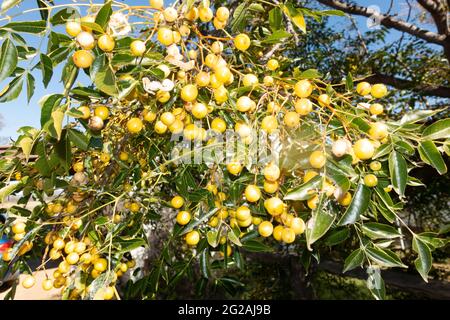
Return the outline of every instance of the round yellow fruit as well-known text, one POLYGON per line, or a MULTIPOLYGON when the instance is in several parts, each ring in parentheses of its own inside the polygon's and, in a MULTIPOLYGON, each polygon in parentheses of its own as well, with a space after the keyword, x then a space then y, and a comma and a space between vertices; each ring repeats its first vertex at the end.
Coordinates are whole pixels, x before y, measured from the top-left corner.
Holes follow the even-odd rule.
POLYGON ((352 198, 352 196, 350 192, 346 192, 340 199, 338 199, 339 204, 344 205, 342 206, 346 206, 350 205, 352 198))
POLYGON ((89 51, 85 50, 77 50, 73 55, 73 61, 75 65, 79 68, 87 68, 91 66, 94 60, 93 56, 89 51))
POLYGON ((143 113, 143 117, 144 121, 149 122, 153 122, 156 118, 156 114, 153 112, 149 110, 144 110, 143 113))
POLYGON ((276 117, 271 115, 269 116, 264 117, 261 123, 261 129, 265 131, 269 134, 270 134, 275 131, 278 127, 278 123, 276 117))
POLYGON ((298 217, 296 217, 291 220, 290 226, 296 235, 302 234, 305 231, 306 227, 304 220, 298 217))
POLYGON ((122 151, 121 153, 120 151, 119 158, 120 160, 125 162, 129 160, 129 154, 126 152, 122 151))
POLYGON ((212 43, 211 48, 212 52, 216 54, 219 54, 223 51, 224 47, 223 43, 219 41, 216 41, 212 43))
POLYGON ((371 170, 375 171, 379 171, 381 169, 382 165, 379 161, 372 161, 369 166, 371 170))
POLYGON ((103 34, 105 35, 100 36, 98 40, 98 45, 101 50, 105 52, 112 52, 115 46, 115 41, 113 37, 107 34, 103 34))
POLYGON ((196 75, 195 80, 196 84, 200 87, 204 87, 209 85, 210 83, 210 79, 211 77, 209 73, 204 71, 201 71, 196 75))
POLYGON ((219 30, 224 29, 227 23, 227 21, 221 21, 215 17, 213 20, 213 24, 216 29, 219 30))
POLYGON ((135 56, 141 56, 145 53, 146 49, 146 46, 144 41, 138 40, 134 40, 130 45, 130 50, 132 55, 135 56))
POLYGON ((281 172, 278 166, 272 162, 265 166, 265 167, 263 171, 263 174, 266 180, 274 182, 272 181, 274 181, 278 180, 281 174, 281 172))
POLYGON ((243 221, 245 221, 251 218, 251 213, 250 209, 246 206, 240 206, 236 211, 236 219, 243 221))
POLYGON ((196 86, 192 84, 187 84, 189 85, 184 86, 181 91, 181 99, 186 102, 191 102, 195 101, 198 95, 198 90, 196 86))
POLYGON ((297 96, 301 98, 306 98, 310 96, 313 90, 313 87, 310 81, 304 79, 299 81, 295 84, 294 91, 297 96))
POLYGON ((200 20, 203 22, 207 22, 211 21, 214 15, 213 16, 213 11, 208 7, 203 7, 202 5, 198 11, 200 20))
POLYGON ((270 221, 264 221, 259 224, 258 229, 259 234, 263 237, 267 237, 271 236, 274 230, 273 225, 270 221))
POLYGON ((365 96, 372 92, 371 91, 372 86, 367 82, 361 82, 357 84, 356 90, 359 95, 364 96, 365 96))
POLYGON ((285 228, 282 230, 281 237, 282 241, 288 244, 293 243, 295 240, 295 236, 296 236, 294 231, 292 228, 288 227, 289 228, 285 228))
POLYGON ((224 7, 219 7, 216 12, 216 18, 221 21, 223 22, 227 21, 230 15, 230 12, 228 8, 224 7))
POLYGON ((82 106, 77 109, 77 110, 81 112, 83 114, 80 117, 80 118, 85 120, 89 119, 91 114, 90 113, 90 108, 86 106, 82 106))
POLYGON ((94 265, 93 265, 95 270, 99 272, 103 272, 107 269, 108 265, 108 261, 104 258, 99 258, 94 261, 94 265))
POLYGON ((200 239, 200 235, 198 231, 194 230, 186 234, 186 243, 191 246, 193 246, 197 245, 200 239))
POLYGON ((270 214, 273 216, 277 216, 283 213, 284 208, 284 204, 282 200, 280 198, 276 197, 271 197, 273 198, 266 199, 264 202, 264 206, 268 212, 270 214))
POLYGON ((376 122, 371 124, 371 128, 369 130, 369 134, 372 139, 377 140, 381 140, 387 137, 389 133, 388 128, 384 123, 378 122, 376 122))
POLYGON ((293 111, 290 111, 286 113, 283 120, 285 125, 290 128, 294 128, 298 126, 300 122, 300 117, 298 113, 293 111))
POLYGON ((36 281, 34 277, 32 275, 28 275, 23 279, 22 284, 22 286, 27 289, 28 289, 34 286, 36 281))
POLYGON ((301 98, 301 99, 296 100, 294 105, 295 109, 298 114, 303 116, 307 115, 312 111, 313 107, 312 103, 309 99, 305 98, 301 98))
POLYGON ((371 104, 369 108, 369 112, 373 115, 379 115, 383 113, 384 109, 383 105, 382 105, 378 103, 373 103, 375 104, 371 104))
POLYGON ((375 149, 371 141, 367 139, 360 139, 354 144, 353 148, 355 155, 358 159, 365 160, 371 159, 374 154, 375 150, 375 149))
POLYGON ((277 241, 281 241, 282 239, 282 235, 284 228, 282 225, 277 225, 273 230, 273 238, 277 241))
POLYGON ((214 74, 217 80, 224 84, 227 83, 232 76, 232 74, 229 68, 225 66, 219 66, 214 69, 214 74))
POLYGON ((270 59, 267 63, 267 68, 272 71, 274 71, 279 68, 279 62, 275 59, 270 59))
POLYGON ((93 49, 95 46, 95 39, 92 33, 84 31, 78 34, 76 38, 77 42, 82 48, 82 49, 89 50, 93 49))
POLYGON ((175 21, 177 19, 178 15, 177 11, 176 9, 172 7, 167 7, 163 12, 164 19, 165 21, 170 23, 175 21))
POLYGON ((325 107, 325 106, 329 106, 331 103, 331 97, 329 95, 325 94, 320 94, 317 100, 320 106, 325 107))
POLYGON ((214 118, 212 122, 211 123, 211 129, 217 132, 221 133, 225 132, 227 127, 226 123, 223 119, 219 118, 214 118))
POLYGON ((382 98, 386 96, 388 92, 387 87, 383 84, 376 84, 372 86, 370 94, 375 98, 382 98))
POLYGON ((11 229, 13 233, 18 234, 22 234, 24 233, 26 228, 26 224, 23 222, 18 221, 13 224, 11 229))
POLYGON ((181 225, 185 225, 188 224, 191 219, 191 215, 190 212, 186 211, 181 211, 177 213, 176 219, 177 223, 181 225))
POLYGON ((74 37, 76 37, 82 30, 81 25, 79 22, 75 21, 68 21, 66 24, 66 33, 71 36, 74 37))
POLYGON ((245 51, 250 47, 251 41, 248 35, 244 34, 238 34, 234 39, 234 44, 237 49, 241 51, 245 51))
POLYGON ((246 112, 255 108, 256 107, 256 103, 250 98, 247 96, 242 96, 237 100, 236 105, 237 110, 241 112, 246 112))
POLYGON ((242 78, 242 82, 243 86, 249 87, 253 87, 257 85, 259 82, 259 81, 256 75, 252 74, 247 74, 242 78))
POLYGON ((66 256, 66 261, 71 265, 72 265, 76 264, 79 260, 79 256, 76 252, 72 252, 66 256))
POLYGON ((227 171, 231 174, 236 176, 239 175, 242 170, 242 166, 240 162, 234 161, 232 161, 227 164, 227 171))
POLYGON ((168 126, 172 125, 175 121, 176 120, 175 115, 171 112, 165 112, 161 115, 160 120, 167 126, 168 126))
POLYGON ((276 192, 278 192, 277 191, 279 187, 279 183, 277 181, 273 181, 265 180, 264 183, 263 188, 265 192, 272 194, 276 192))
POLYGON ((143 128, 143 124, 142 121, 138 118, 132 118, 127 121, 127 130, 131 133, 135 134, 140 132, 143 128))
POLYGON ((110 300, 114 297, 115 291, 113 287, 106 287, 104 290, 103 295, 103 299, 106 300, 110 300))
POLYGON ((309 158, 309 162, 312 167, 318 169, 322 168, 325 164, 326 162, 326 158, 325 154, 321 151, 320 151, 317 150, 312 152, 309 158))
POLYGON ((261 197, 261 192, 258 186, 254 185, 248 185, 245 190, 245 194, 246 200, 253 203, 258 201, 261 197))
POLYGON ((52 289, 53 287, 53 281, 49 279, 45 279, 42 283, 42 289, 46 291, 48 291, 52 289))
POLYGON ((193 107, 192 108, 191 112, 194 117, 198 119, 202 119, 205 118, 208 113, 208 108, 202 103, 195 103, 193 107))
POLYGON ((94 111, 94 115, 98 117, 103 120, 106 120, 109 116, 109 109, 105 106, 97 106, 94 111))
POLYGON ((177 209, 181 208, 184 204, 184 199, 180 196, 176 196, 171 199, 171 206, 176 209, 177 209))
POLYGON ((364 178, 364 184, 369 187, 374 187, 378 184, 378 180, 376 176, 372 174, 367 174, 364 178))

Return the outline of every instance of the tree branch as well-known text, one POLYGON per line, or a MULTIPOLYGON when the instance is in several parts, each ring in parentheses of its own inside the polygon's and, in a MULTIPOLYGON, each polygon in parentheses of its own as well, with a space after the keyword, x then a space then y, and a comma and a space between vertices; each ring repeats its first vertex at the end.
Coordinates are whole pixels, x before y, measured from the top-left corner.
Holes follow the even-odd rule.
POLYGON ((377 73, 368 77, 364 79, 366 81, 370 83, 383 83, 394 87, 398 89, 405 89, 417 92, 425 96, 435 96, 439 97, 450 98, 450 88, 442 86, 433 86, 429 85, 425 86, 418 86, 412 81, 406 79, 398 78, 394 76, 377 73))
POLYGON ((449 34, 449 29, 447 15, 447 10, 445 6, 442 2, 438 1, 428 0, 417 0, 418 3, 426 10, 430 13, 436 25, 437 29, 440 34, 447 35, 449 34))
POLYGON ((347 3, 343 1, 335 0, 317 0, 321 3, 325 5, 336 9, 341 10, 347 13, 352 14, 369 17, 373 17, 378 19, 382 25, 402 31, 415 36, 428 42, 437 44, 441 45, 445 45, 447 40, 447 36, 442 34, 438 34, 430 31, 422 29, 412 24, 396 18, 390 15, 379 14, 376 10, 360 6, 347 3))

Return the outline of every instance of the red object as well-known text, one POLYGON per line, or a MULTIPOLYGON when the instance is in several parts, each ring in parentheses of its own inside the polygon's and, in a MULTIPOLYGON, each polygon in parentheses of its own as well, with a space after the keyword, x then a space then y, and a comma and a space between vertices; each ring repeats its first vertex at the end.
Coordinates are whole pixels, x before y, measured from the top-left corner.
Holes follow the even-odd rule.
POLYGON ((12 247, 12 242, 7 242, 3 243, 0 243, 0 253, 4 252, 5 251, 11 247, 12 247))

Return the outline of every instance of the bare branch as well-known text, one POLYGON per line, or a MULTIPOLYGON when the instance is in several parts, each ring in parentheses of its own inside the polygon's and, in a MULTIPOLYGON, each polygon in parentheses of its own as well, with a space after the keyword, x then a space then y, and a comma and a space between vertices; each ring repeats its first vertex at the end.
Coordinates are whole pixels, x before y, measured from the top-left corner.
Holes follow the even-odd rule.
POLYGON ((405 79, 399 78, 394 76, 377 73, 364 79, 366 81, 372 83, 383 83, 394 87, 398 89, 402 89, 409 90, 420 93, 425 96, 433 96, 446 98, 450 98, 450 87, 428 85, 418 86, 412 81, 405 79))
POLYGON ((383 25, 387 27, 396 29, 407 33, 415 36, 428 42, 443 45, 445 44, 447 39, 446 35, 440 34, 435 33, 428 30, 422 29, 410 23, 400 20, 393 16, 389 15, 379 14, 376 10, 356 5, 350 4, 346 2, 337 0, 317 0, 321 3, 330 7, 341 10, 347 13, 369 17, 373 17, 377 19, 383 25))

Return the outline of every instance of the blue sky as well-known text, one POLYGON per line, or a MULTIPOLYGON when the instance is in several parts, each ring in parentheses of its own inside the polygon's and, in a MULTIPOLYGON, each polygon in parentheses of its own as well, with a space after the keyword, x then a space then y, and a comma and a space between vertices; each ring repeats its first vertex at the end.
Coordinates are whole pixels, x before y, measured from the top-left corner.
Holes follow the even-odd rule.
MULTIPOLYGON (((0 145, 7 143, 8 137, 17 138, 17 129, 23 126, 30 126, 39 127, 40 109, 38 102, 41 97, 47 94, 62 92, 62 86, 59 78, 61 74, 62 65, 54 69, 54 75, 49 86, 45 89, 42 84, 41 72, 38 70, 32 74, 36 77, 36 85, 35 94, 28 105, 26 97, 26 89, 24 88, 20 97, 12 102, 0 104, 0 121, 4 124, 0 130, 0 145)), ((358 4, 366 6, 375 5, 380 7, 381 12, 385 12, 389 5, 390 1, 386 0, 377 1, 371 0, 358 0, 358 4)), ((8 11, 9 15, 27 10, 36 6, 36 1, 32 0, 24 0, 22 5, 18 8, 14 8, 8 11)), ((347 26, 349 22, 347 18, 341 17, 334 17, 330 19, 330 23, 341 28, 347 26)), ((38 11, 24 15, 17 16, 16 20, 41 20, 38 11)), ((25 37, 29 46, 38 47, 40 36, 30 35, 25 37)), ((360 31, 367 31, 367 18, 360 17, 356 19, 360 31)), ((393 10, 401 15, 405 15, 405 8, 399 5, 400 1, 394 1, 395 3, 393 10)), ((148 0, 129 0, 125 2, 131 5, 148 5, 148 0)), ((400 36, 399 32, 392 32, 387 40, 391 41, 400 36)), ((73 2, 68 0, 55 0, 55 5, 73 2)), ((0 90, 8 83, 10 79, 0 83, 0 90)), ((56 31, 63 32, 63 28, 59 27, 56 31)), ((46 50, 45 45, 41 49, 44 53, 46 50)), ((94 1, 94 3, 102 3, 101 0, 94 1)), ((39 61, 36 58, 32 65, 39 61)), ((78 1, 85 4, 88 1, 78 1)), ((165 0, 166 4, 172 1, 165 0)), ((1 25, 5 22, 0 22, 1 25)))

